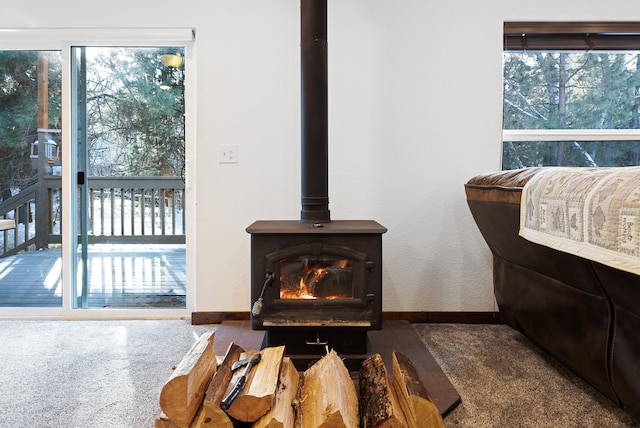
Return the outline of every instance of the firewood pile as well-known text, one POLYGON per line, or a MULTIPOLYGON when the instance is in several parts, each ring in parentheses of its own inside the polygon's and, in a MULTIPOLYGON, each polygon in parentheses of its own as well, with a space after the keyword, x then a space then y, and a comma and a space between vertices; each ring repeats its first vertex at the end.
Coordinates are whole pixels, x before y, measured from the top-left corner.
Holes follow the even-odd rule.
POLYGON ((339 427, 351 428, 388 427, 428 428, 444 426, 440 413, 430 398, 412 362, 400 352, 393 352, 393 366, 390 374, 379 354, 373 354, 365 359, 355 381, 338 354, 331 350, 305 371, 298 372, 282 346, 246 351, 234 343, 230 344, 224 356, 217 358, 213 346, 215 333, 211 332, 202 336, 182 359, 160 392, 160 408, 163 414, 155 420, 155 428, 186 427, 193 428, 224 427, 291 428, 339 427))

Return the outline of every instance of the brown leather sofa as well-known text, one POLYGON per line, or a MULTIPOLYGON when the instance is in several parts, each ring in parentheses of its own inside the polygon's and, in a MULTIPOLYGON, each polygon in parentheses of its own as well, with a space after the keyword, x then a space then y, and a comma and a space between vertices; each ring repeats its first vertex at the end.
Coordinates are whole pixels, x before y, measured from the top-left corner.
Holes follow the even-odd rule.
POLYGON ((640 276, 629 273, 527 241, 518 235, 519 227, 520 199, 523 185, 542 168, 527 168, 475 176, 465 184, 467 202, 476 223, 493 255, 493 275, 495 295, 502 319, 506 324, 520 331, 546 352, 560 361, 640 421, 640 276))

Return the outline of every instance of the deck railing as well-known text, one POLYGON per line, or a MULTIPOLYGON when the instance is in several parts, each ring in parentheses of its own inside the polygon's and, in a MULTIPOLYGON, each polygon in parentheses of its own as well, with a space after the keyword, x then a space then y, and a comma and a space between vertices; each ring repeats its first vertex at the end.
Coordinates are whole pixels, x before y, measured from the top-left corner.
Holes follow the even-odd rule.
MULTIPOLYGON (((88 201, 86 218, 89 243, 135 243, 180 244, 185 243, 184 184, 179 177, 89 177, 88 182, 88 201)), ((15 219, 16 228, 0 232, 0 258, 12 255, 24 250, 46 248, 52 245, 61 243, 60 225, 61 215, 61 178, 54 176, 48 176, 43 180, 46 191, 34 185, 5 200, 0 203, 0 218, 15 219), (37 195, 43 195, 45 208, 41 207, 37 195)))
POLYGON ((37 185, 33 185, 21 191, 19 194, 0 202, 0 218, 5 219, 13 219, 15 224, 14 228, 3 230, 0 234, 0 241, 1 247, 0 257, 4 257, 16 254, 21 251, 25 250, 35 244, 35 228, 33 222, 33 208, 35 205, 37 185))
POLYGON ((180 178, 166 177, 127 177, 117 178, 105 177, 103 178, 89 178, 88 230, 89 243, 107 242, 132 243, 185 243, 184 184, 180 178))

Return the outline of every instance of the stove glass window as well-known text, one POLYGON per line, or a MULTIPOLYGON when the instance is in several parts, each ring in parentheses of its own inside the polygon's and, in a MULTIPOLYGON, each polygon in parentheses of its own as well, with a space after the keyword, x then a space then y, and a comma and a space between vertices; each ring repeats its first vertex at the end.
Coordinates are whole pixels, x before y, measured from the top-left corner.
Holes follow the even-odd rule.
POLYGON ((301 257, 282 260, 280 264, 280 299, 345 299, 354 297, 353 282, 353 269, 351 260, 327 256, 313 258, 301 257))

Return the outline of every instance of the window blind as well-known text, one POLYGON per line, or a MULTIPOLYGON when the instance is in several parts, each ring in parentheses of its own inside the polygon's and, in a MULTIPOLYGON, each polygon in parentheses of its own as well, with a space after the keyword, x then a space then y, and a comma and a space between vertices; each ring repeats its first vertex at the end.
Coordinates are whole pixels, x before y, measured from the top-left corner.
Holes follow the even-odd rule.
POLYGON ((573 51, 598 50, 640 50, 640 22, 504 22, 504 51, 568 50, 573 51))

